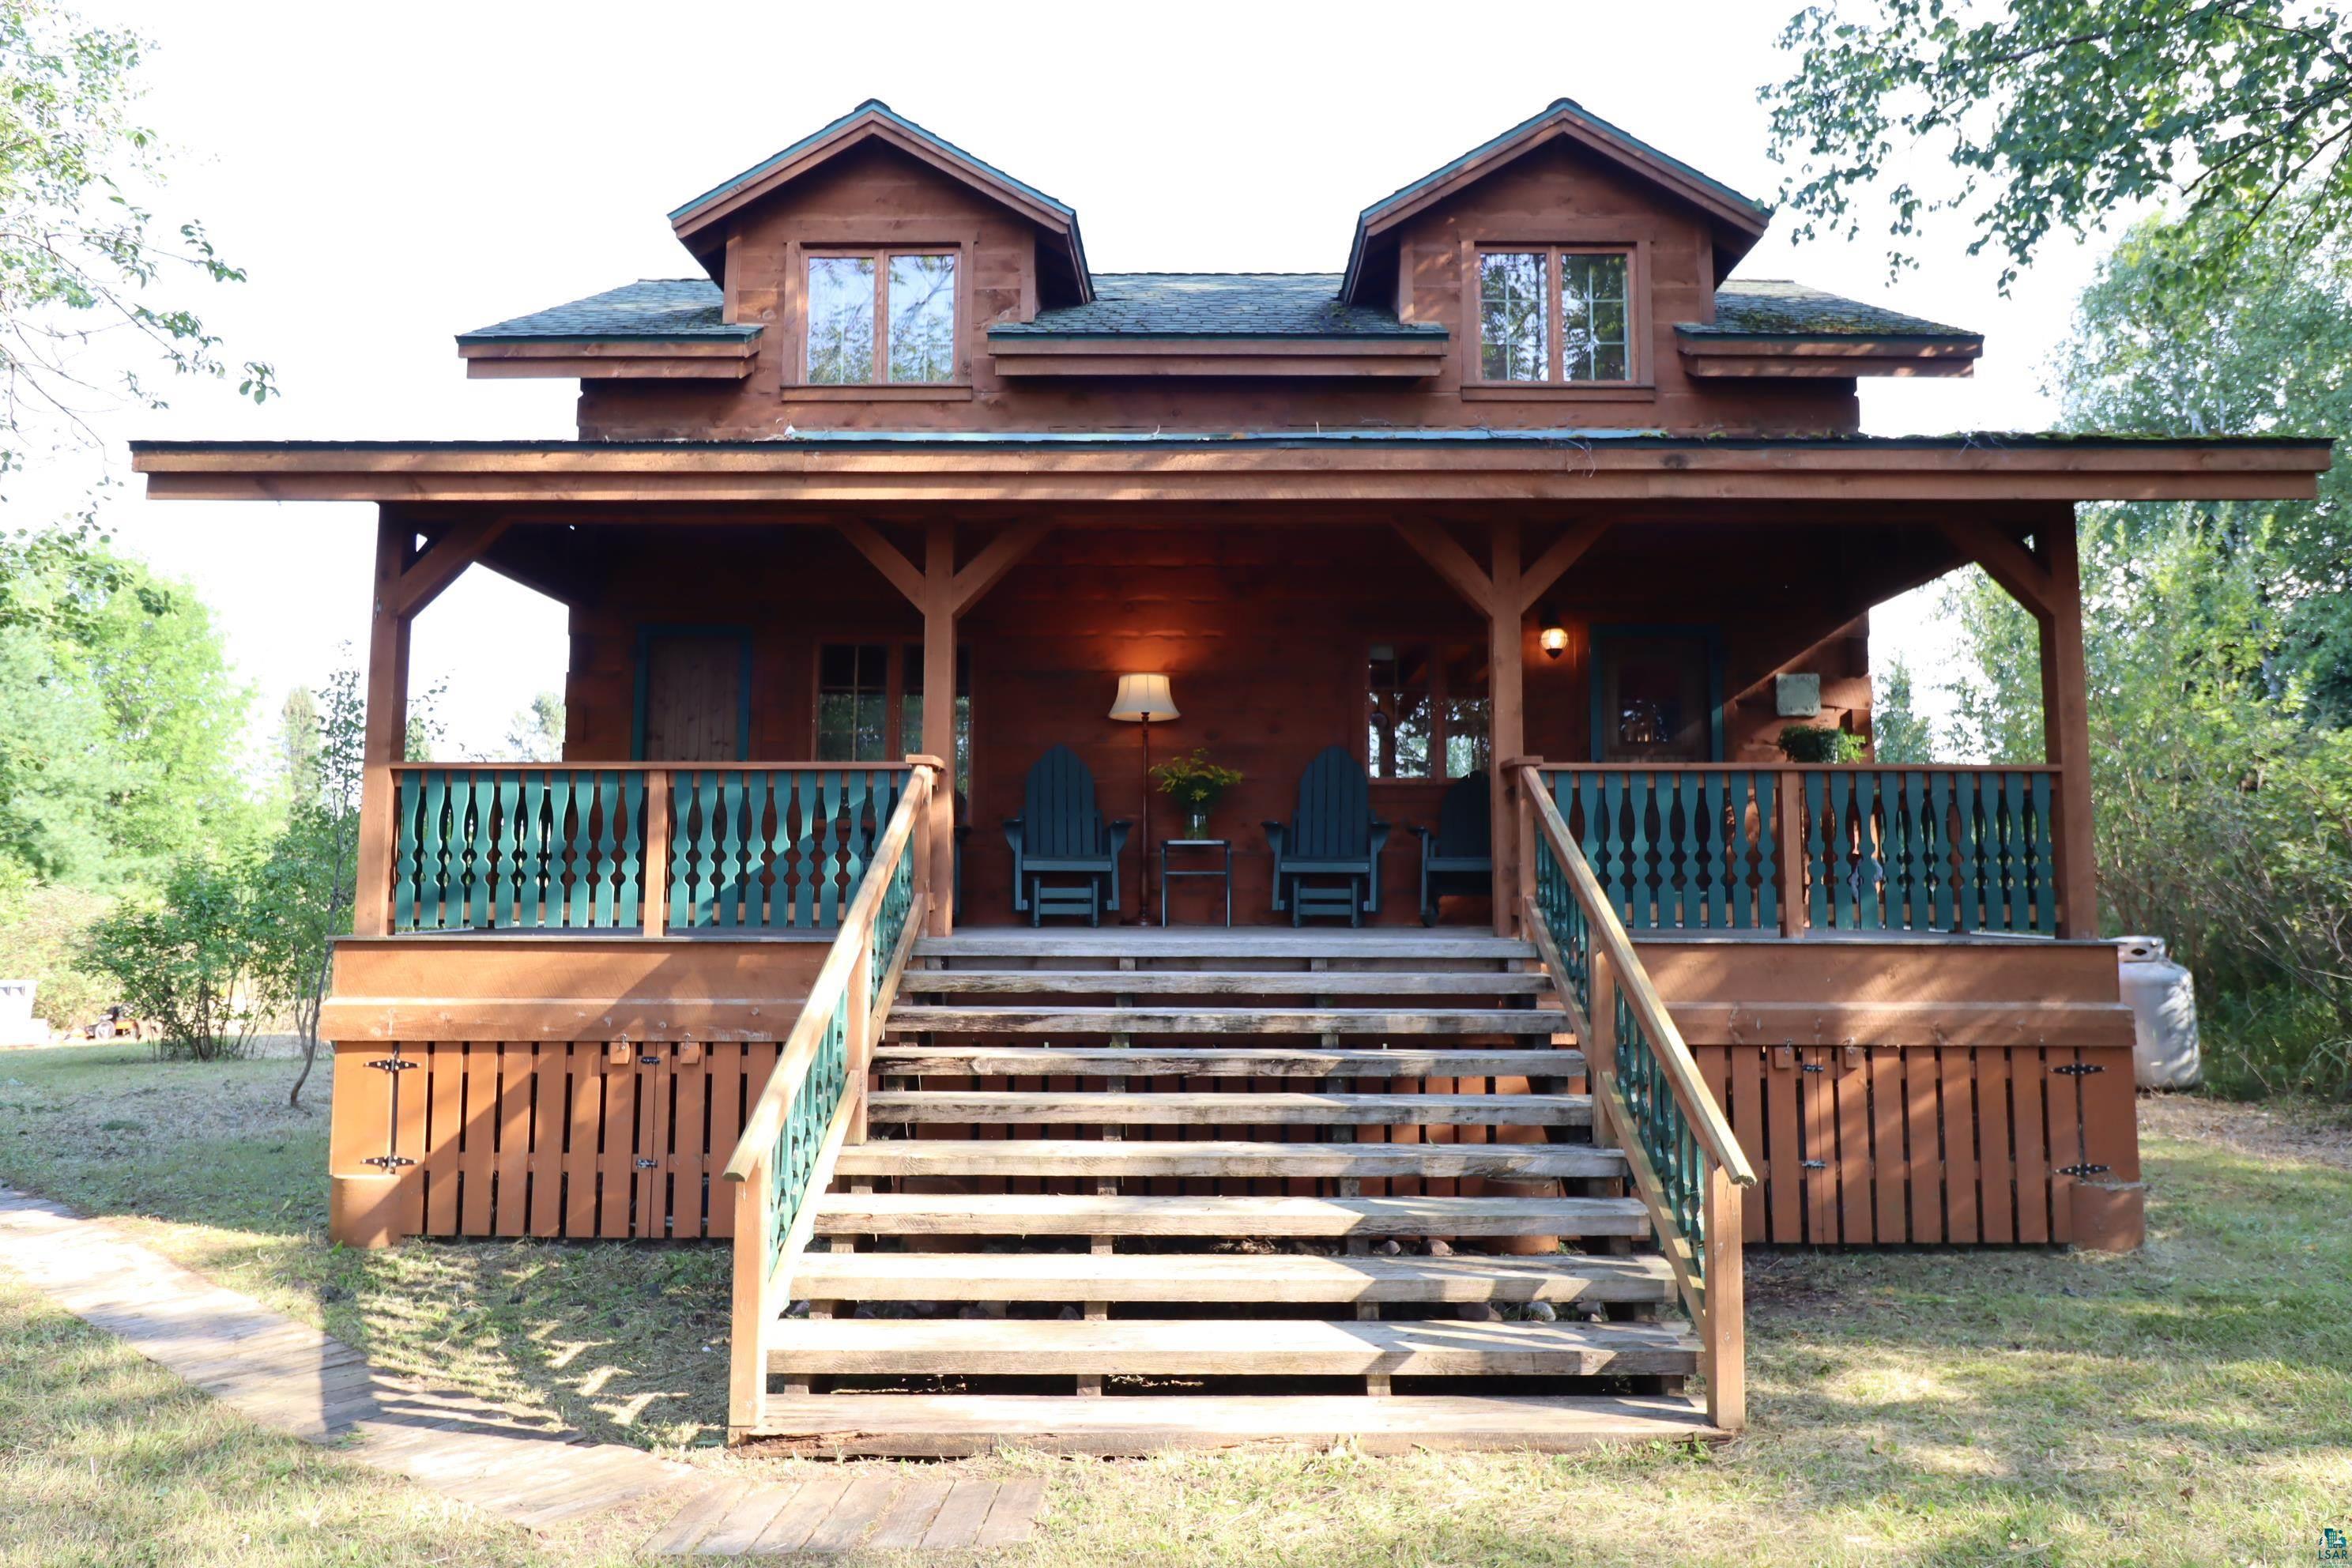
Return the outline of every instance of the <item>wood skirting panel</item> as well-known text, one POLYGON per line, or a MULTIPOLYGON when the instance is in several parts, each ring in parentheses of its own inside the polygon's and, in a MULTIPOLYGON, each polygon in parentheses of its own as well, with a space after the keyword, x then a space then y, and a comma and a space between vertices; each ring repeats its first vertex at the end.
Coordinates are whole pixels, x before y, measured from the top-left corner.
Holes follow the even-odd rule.
POLYGON ((1693 1045, 1694 1057, 1762 1180, 1743 1207, 1747 1241, 1814 1246, 2043 1244, 2113 1245, 2119 1215, 2078 1226, 2077 1213, 2112 1210, 2078 1200, 2078 1183, 2102 1194, 2127 1193, 2126 1208, 2137 1215, 2139 1174, 2130 1047, 2126 1044, 2086 1048, 1948 1046, 1693 1045))
POLYGON ((425 1042, 337 1043, 330 1169, 336 1183, 374 1188, 373 1242, 411 1236, 656 1239, 724 1237, 732 1233, 733 1200, 719 1173, 732 1152, 746 1111, 778 1059, 778 1043, 425 1042))

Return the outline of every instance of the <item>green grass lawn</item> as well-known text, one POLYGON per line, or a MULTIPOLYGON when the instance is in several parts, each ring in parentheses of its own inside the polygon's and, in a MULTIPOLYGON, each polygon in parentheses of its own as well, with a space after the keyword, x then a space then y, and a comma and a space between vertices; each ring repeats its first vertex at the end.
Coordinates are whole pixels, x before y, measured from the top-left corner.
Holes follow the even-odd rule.
MULTIPOLYGON (((2324 1526, 2352 1532, 2352 1136, 2315 1111, 2179 1100, 2144 1107, 2151 1244, 2129 1258, 2032 1251, 1750 1257, 1751 1433, 1724 1448, 1585 1457, 1255 1452, 1104 1463, 1010 1455, 985 1463, 1053 1477, 1039 1540, 1007 1559, 1041 1564, 1992 1563, 2315 1563, 2324 1526)), ((139 1047, 102 1047, 0 1057, 0 1178, 110 1217, 156 1248, 352 1341, 389 1363, 556 1414, 599 1437, 672 1449, 711 1467, 752 1463, 713 1447, 725 1392, 726 1252, 685 1246, 444 1243, 349 1254, 324 1246, 324 1111, 284 1109, 289 1063, 156 1064, 139 1047)), ((613 1540, 540 1543, 409 1487, 252 1427, 13 1285, 1 1297, 0 1563, 583 1562, 623 1549, 613 1540)))

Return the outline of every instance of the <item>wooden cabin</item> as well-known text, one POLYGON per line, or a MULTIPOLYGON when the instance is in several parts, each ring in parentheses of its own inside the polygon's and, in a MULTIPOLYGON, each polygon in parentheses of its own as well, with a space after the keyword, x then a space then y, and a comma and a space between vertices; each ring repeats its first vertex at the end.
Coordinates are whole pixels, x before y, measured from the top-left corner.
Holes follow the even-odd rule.
POLYGON ((953 1454, 1007 1440, 1097 1453, 1276 1436, 1550 1448, 1741 1425, 1745 1246, 2135 1246, 2141 1231, 2128 1027, 2097 906, 2074 507, 2083 500, 2311 497, 2325 443, 1858 432, 1859 377, 1967 375, 1984 347, 1977 333, 1740 270, 1768 209, 1566 100, 1363 208, 1332 274, 1097 274, 1073 207, 871 101, 669 214, 689 275, 633 283, 459 337, 467 374, 577 380, 576 440, 142 444, 152 496, 377 503, 362 880, 325 1020, 337 1056, 331 1172, 337 1237, 728 1240, 736 1253, 730 1429, 816 1451, 953 1454), (1871 739, 1870 607, 1975 562, 2039 623, 2048 755, 2033 765, 1791 764, 1779 741, 1792 723, 1871 739), (403 758, 409 625, 469 566, 500 573, 570 607, 566 757, 552 767, 403 758), (1200 824, 1147 785, 1150 763, 1201 752, 1243 778, 1200 824))

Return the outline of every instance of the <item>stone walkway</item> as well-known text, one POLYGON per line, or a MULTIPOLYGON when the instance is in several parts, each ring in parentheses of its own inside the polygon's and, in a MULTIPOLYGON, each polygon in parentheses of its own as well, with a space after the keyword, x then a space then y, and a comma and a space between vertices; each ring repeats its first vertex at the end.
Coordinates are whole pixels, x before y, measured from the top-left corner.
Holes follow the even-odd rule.
POLYGON ((625 1445, 589 1443, 544 1416, 442 1390, 373 1367, 358 1351, 180 1266, 99 1223, 24 1194, 0 1188, 0 1258, 74 1315, 122 1339, 146 1357, 263 1425, 341 1451, 355 1462, 404 1476, 532 1531, 644 1500, 651 1510, 674 1497, 677 1510, 646 1544, 652 1552, 707 1555, 842 1552, 853 1547, 970 1551, 1026 1541, 1033 1529, 1043 1483, 962 1479, 910 1466, 852 1465, 797 1484, 718 1479, 625 1445))

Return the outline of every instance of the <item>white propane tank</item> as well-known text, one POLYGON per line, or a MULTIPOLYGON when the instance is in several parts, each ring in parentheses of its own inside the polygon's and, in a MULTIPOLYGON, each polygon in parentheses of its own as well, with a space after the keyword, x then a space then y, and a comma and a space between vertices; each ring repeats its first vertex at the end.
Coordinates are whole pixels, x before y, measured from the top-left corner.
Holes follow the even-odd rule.
POLYGON ((2150 936, 2125 936, 2116 941, 2122 1001, 2132 1012, 2135 1022, 2135 1075, 2141 1089, 2183 1089, 2195 1086, 2202 1076, 2192 975, 2186 969, 2169 960, 2165 941, 2150 936))

